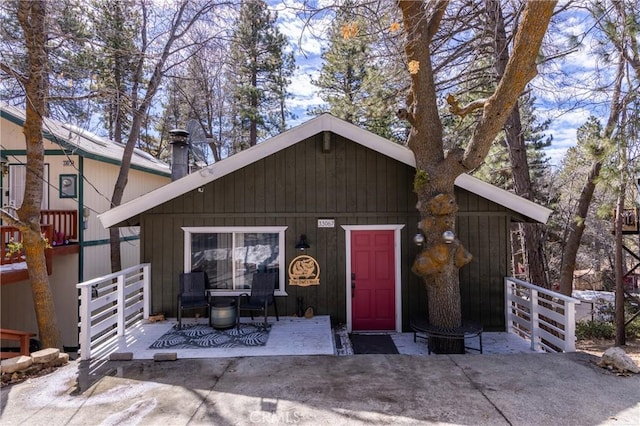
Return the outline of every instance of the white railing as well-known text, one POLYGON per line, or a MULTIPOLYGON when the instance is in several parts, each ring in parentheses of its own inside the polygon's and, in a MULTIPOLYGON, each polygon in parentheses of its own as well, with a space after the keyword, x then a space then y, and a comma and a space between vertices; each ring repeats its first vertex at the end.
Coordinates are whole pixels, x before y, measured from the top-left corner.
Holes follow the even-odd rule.
POLYGON ((505 295, 506 307, 505 312, 507 332, 513 333, 531 341, 531 350, 551 352, 575 352, 575 305, 581 302, 578 300, 515 278, 505 277, 505 295))
POLYGON ((79 322, 80 332, 79 340, 80 348, 80 355, 82 360, 90 360, 92 349, 116 337, 124 336, 126 328, 144 319, 148 319, 150 310, 150 264, 141 264, 117 272, 80 283, 76 286, 80 291, 79 322))

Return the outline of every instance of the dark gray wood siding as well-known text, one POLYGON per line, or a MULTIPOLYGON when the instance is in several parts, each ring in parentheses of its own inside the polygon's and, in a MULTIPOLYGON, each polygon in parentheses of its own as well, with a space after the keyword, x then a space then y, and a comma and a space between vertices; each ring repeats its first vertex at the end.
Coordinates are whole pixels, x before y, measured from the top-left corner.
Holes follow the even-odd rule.
MULTIPOLYGON (((283 316, 296 313, 296 297, 303 297, 305 305, 312 306, 318 315, 331 315, 333 323, 346 323, 345 232, 341 225, 386 224, 405 224, 401 234, 403 323, 406 329, 410 316, 426 312, 426 292, 423 285, 409 270, 417 250, 412 241, 417 225, 416 198, 411 189, 415 169, 402 163, 333 134, 330 153, 322 153, 322 135, 319 134, 206 185, 201 191, 193 191, 141 214, 141 260, 152 263, 152 310, 175 316, 178 278, 184 267, 184 237, 182 227, 205 226, 287 226, 284 268, 298 254, 294 247, 300 235, 306 233, 311 247, 307 252, 316 258, 321 267, 321 285, 309 287, 286 286, 288 297, 278 297, 279 311, 283 316), (335 228, 316 228, 319 217, 335 219, 335 228)), ((508 259, 508 229, 511 213, 501 206, 463 190, 457 190, 460 208, 457 234, 475 256, 472 263, 461 270, 461 291, 465 318, 481 321, 487 329, 500 330, 504 328, 504 314, 502 280, 507 273, 508 259)))

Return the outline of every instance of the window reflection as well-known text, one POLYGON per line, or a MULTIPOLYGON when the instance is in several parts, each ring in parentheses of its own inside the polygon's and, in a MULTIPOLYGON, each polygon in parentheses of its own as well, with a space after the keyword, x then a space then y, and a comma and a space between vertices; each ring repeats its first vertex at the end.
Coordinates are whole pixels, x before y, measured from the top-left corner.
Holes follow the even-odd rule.
POLYGON ((246 290, 251 288, 251 284, 254 274, 260 271, 277 270, 279 266, 279 233, 239 232, 230 232, 228 233, 191 233, 191 260, 192 270, 205 271, 208 283, 208 288, 219 290, 246 290))

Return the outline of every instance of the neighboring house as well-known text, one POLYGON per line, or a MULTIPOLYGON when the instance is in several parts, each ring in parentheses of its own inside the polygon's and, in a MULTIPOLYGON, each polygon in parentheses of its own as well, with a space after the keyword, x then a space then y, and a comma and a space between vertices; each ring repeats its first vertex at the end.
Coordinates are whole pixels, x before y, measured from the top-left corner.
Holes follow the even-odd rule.
MULTIPOLYGON (((252 275, 262 269, 278 269, 280 273, 276 291, 279 313, 287 315, 296 314, 298 297, 318 315, 330 315, 333 322, 346 324, 349 330, 408 330, 410 317, 427 313, 426 291, 423 284, 410 270, 418 249, 414 241, 419 218, 413 186, 416 159, 410 150, 329 115, 324 114, 269 140, 104 213, 98 217, 105 226, 141 226, 141 262, 151 262, 152 311, 175 317, 179 274, 184 271, 205 270, 213 295, 232 296, 248 291, 252 275), (290 285, 288 269, 293 259, 301 253, 297 247, 303 233, 309 246, 304 252, 317 260, 320 270, 319 285, 290 285)), ((504 277, 510 273, 510 226, 513 221, 547 222, 550 210, 467 175, 461 175, 456 182, 456 194, 460 209, 456 229, 458 236, 475 258, 459 272, 464 318, 481 322, 487 330, 505 330, 504 277)))
MULTIPOLYGON (((43 130, 45 150, 45 180, 41 223, 52 247, 47 252, 49 276, 64 346, 74 348, 78 346, 78 293, 75 285, 79 282, 110 273, 109 233, 97 219, 97 214, 110 209, 110 200, 124 150, 124 146, 75 127, 45 118, 43 130)), ((0 178, 2 208, 9 211, 17 209, 22 202, 27 171, 25 141, 22 127, 25 119, 25 111, 0 103, 0 135, 2 166, 0 178)), ((9 237, 20 238, 19 233, 2 222, 1 313, 1 327, 37 333, 37 326, 25 260, 18 257, 8 258, 4 255, 9 237)), ((130 200, 170 182, 170 169, 168 165, 141 151, 135 150, 123 201, 130 200)), ((121 228, 121 245, 123 268, 139 263, 139 229, 135 227, 121 228)))

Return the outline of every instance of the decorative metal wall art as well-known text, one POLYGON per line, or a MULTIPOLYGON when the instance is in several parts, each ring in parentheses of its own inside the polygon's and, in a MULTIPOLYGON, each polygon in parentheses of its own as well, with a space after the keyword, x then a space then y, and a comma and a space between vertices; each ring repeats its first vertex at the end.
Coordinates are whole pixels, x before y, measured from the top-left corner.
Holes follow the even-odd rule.
POLYGON ((289 279, 289 284, 293 285, 301 286, 320 285, 320 268, 318 262, 312 257, 308 255, 299 255, 291 261, 288 269, 289 279))

